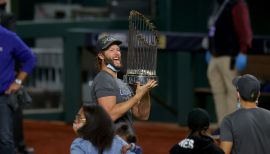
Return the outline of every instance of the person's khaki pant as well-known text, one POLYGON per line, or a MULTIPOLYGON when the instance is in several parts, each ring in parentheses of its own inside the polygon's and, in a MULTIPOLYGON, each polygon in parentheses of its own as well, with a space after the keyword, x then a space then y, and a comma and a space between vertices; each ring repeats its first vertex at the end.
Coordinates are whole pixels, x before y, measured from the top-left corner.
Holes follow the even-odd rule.
POLYGON ((236 94, 236 90, 232 83, 233 78, 236 77, 237 73, 235 69, 231 69, 230 67, 231 61, 231 57, 227 56, 222 56, 220 57, 212 57, 212 58, 209 63, 207 73, 208 79, 210 84, 214 99, 216 112, 218 124, 220 124, 224 116, 236 110, 236 105, 237 99, 236 94))

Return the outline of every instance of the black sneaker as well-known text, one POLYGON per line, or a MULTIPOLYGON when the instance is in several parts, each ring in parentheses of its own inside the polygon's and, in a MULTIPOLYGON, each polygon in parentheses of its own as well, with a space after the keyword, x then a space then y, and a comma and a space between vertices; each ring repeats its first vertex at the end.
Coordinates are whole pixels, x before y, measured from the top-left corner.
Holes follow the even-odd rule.
POLYGON ((25 147, 24 149, 20 149, 18 153, 19 154, 34 154, 34 148, 30 147, 25 147))

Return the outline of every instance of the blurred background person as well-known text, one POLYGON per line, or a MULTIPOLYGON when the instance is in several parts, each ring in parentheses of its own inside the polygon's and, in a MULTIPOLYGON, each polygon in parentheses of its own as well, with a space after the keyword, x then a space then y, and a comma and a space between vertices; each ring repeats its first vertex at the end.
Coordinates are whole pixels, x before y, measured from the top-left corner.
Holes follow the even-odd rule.
POLYGON ((237 100, 234 92, 234 88, 231 82, 234 77, 241 71, 244 70, 247 64, 247 51, 251 48, 252 40, 252 32, 250 23, 248 7, 244 0, 216 0, 216 6, 214 10, 212 15, 209 20, 209 49, 206 53, 206 60, 208 64, 207 75, 208 79, 213 95, 215 106, 218 125, 225 115, 230 113, 236 110, 236 106, 235 103, 237 100))
POLYGON ((35 56, 32 52, 16 34, 0 26, 0 47, 1 51, 0 56, 1 65, 0 66, 0 85, 1 83, 0 92, 0 149, 0 153, 14 153, 15 147, 15 142, 18 147, 24 147, 23 133, 22 120, 22 115, 20 107, 19 102, 15 102, 11 101, 11 97, 22 87, 23 82, 26 78, 28 74, 30 74, 36 62, 35 56), (21 64, 18 73, 16 73, 15 67, 15 63, 21 64), (16 132, 13 130, 16 129, 16 132))
POLYGON ((15 153, 14 132, 14 118, 17 109, 15 104, 10 100, 11 96, 19 90, 22 86, 23 82, 26 78, 28 74, 30 74, 36 62, 36 59, 33 53, 27 45, 14 33, 8 30, 1 26, 0 27, 0 63, 1 61, 0 70, 0 86, 1 84, 0 91, 0 153, 7 153, 11 154, 15 153), (20 64, 20 67, 18 73, 14 73, 16 72, 15 68, 15 64, 20 64))
MULTIPOLYGON (((33 148, 26 147, 25 141, 24 141, 23 122, 23 116, 22 112, 23 108, 20 102, 19 105, 14 114, 14 139, 16 148, 19 153, 24 154, 33 153, 33 148)), ((6 0, 0 0, 0 25, 1 25, 11 31, 15 32, 16 28, 16 17, 11 13, 6 12, 6 8, 7 2, 6 0)), ((16 71, 20 71, 17 68, 18 67, 16 63, 16 70, 16 71)))
POLYGON ((6 7, 7 3, 6 0, 0 0, 0 24, 4 27, 12 31, 15 31, 16 23, 16 17, 11 13, 6 12, 6 7))

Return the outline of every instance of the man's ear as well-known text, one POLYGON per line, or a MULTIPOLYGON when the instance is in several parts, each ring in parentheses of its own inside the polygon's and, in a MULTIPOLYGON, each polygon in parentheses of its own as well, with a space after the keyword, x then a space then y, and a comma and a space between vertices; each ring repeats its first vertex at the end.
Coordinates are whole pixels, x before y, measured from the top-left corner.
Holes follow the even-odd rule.
POLYGON ((240 99, 240 94, 237 90, 237 99, 240 99))
POLYGON ((99 53, 98 54, 98 58, 103 60, 104 58, 104 56, 102 52, 101 52, 99 53))

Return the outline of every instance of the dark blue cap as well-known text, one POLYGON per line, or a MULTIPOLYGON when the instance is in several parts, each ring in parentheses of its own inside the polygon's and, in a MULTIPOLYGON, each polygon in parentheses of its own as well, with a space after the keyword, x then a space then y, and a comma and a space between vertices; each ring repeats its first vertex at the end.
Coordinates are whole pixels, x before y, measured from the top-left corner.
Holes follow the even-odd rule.
POLYGON ((233 79, 233 83, 240 95, 244 100, 253 102, 257 100, 259 95, 260 89, 260 83, 258 79, 254 76, 249 74, 246 74, 242 76, 238 76, 233 79))

